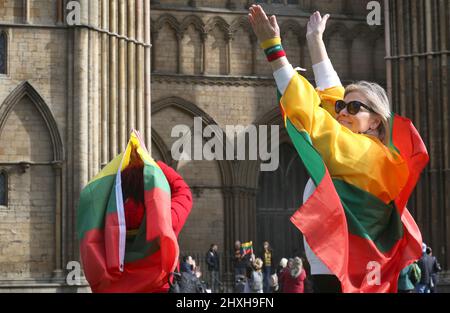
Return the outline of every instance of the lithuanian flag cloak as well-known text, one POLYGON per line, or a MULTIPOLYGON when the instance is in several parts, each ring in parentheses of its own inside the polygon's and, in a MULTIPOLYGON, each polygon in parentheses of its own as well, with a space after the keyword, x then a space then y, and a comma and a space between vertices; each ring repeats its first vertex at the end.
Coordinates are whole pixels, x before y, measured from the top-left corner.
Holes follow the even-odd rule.
POLYGON ((179 252, 177 240, 172 227, 171 216, 171 196, 170 187, 162 171, 150 156, 143 143, 138 132, 133 131, 125 151, 112 160, 96 177, 92 179, 82 191, 77 212, 77 229, 84 272, 93 292, 150 292, 159 290, 167 283, 169 273, 173 271, 177 264, 179 252), (143 161, 145 215, 136 235, 132 241, 126 239, 126 228, 121 181, 121 171, 128 166, 132 149, 135 149, 143 161))
POLYGON ((335 119, 334 102, 344 96, 344 87, 334 87, 323 91, 315 90, 306 79, 299 75, 294 75, 284 95, 279 95, 281 110, 287 131, 300 157, 316 186, 315 191, 291 218, 292 223, 301 231, 312 250, 341 282, 342 292, 397 292, 397 282, 400 271, 421 256, 421 246, 422 240, 420 230, 405 206, 422 170, 428 162, 428 153, 417 131, 409 120, 398 116, 392 117, 391 138, 387 147, 374 136, 356 134, 342 126, 335 119))

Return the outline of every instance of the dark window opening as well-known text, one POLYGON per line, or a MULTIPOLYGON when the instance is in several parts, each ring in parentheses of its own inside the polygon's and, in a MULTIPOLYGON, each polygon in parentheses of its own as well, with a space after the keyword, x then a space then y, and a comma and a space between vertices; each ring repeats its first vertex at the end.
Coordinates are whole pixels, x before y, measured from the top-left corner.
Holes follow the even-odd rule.
POLYGON ((7 176, 5 172, 0 172, 0 206, 7 206, 7 176))
POLYGON ((4 32, 0 32, 0 74, 6 74, 7 68, 7 38, 5 33, 4 32))

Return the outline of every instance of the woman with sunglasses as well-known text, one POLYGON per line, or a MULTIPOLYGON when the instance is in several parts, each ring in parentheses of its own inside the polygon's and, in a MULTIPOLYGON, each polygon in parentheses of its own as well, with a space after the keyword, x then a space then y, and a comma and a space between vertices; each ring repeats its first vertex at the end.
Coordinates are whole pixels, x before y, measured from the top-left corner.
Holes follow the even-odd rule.
MULTIPOLYGON (((306 131, 315 150, 319 153, 331 176, 335 185, 335 181, 342 181, 375 196, 382 204, 391 205, 410 180, 407 162, 390 145, 390 132, 389 121, 391 117, 388 98, 384 89, 375 83, 361 82, 349 85, 344 89, 330 61, 322 38, 329 15, 322 16, 316 11, 310 18, 307 28, 307 41, 313 66, 317 89, 313 88, 306 79, 299 75, 288 61, 281 44, 280 30, 275 16, 267 17, 261 6, 252 5, 249 10, 249 21, 271 65, 279 92, 282 96, 280 103, 283 116, 299 133, 306 131)), ((311 269, 315 292, 368 291, 370 287, 362 287, 365 282, 360 282, 361 289, 348 287, 354 282, 346 282, 344 291, 343 275, 338 279, 323 261, 315 255, 308 244, 309 238, 305 235, 305 250, 311 269)), ((314 191, 316 187, 310 178, 305 188, 303 199, 305 204, 314 191)), ((319 216, 314 220, 316 232, 327 232, 325 224, 320 231, 321 220, 319 216)), ((373 216, 366 216, 374 226, 380 226, 387 221, 373 220, 373 216)), ((372 290, 394 290, 388 282, 385 287, 372 290)), ((362 268, 355 271, 365 272, 367 268, 362 268)), ((414 245, 408 252, 417 250, 414 245)), ((392 276, 398 274, 395 269, 392 276)), ((394 282, 398 276, 390 280, 394 282)))

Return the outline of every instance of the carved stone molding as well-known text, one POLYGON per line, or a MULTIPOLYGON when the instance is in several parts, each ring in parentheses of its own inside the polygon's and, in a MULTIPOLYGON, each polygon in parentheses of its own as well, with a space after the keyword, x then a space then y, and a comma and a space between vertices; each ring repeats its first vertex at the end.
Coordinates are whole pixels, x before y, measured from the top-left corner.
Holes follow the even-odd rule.
POLYGON ((259 86, 275 86, 275 83, 272 77, 241 76, 211 76, 189 75, 163 74, 161 73, 152 73, 152 83, 166 83, 189 84, 216 86, 252 87, 259 86))

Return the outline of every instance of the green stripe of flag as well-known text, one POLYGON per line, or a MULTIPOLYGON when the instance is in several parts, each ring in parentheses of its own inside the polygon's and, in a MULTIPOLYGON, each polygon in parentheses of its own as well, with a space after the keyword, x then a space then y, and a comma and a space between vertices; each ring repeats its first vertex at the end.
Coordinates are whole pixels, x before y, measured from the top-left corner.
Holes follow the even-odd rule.
POLYGON ((81 193, 77 213, 77 224, 78 238, 82 239, 87 231, 94 229, 103 229, 105 221, 104 219, 110 196, 112 190, 114 190, 113 186, 115 179, 115 175, 108 175, 92 182, 83 189, 81 193))
POLYGON ((151 241, 150 242, 146 241, 146 216, 144 215, 143 221, 140 226, 140 227, 136 236, 129 238, 127 238, 125 259, 125 263, 130 263, 144 258, 154 253, 160 249, 159 237, 151 241))
POLYGON ((298 131, 287 117, 286 128, 288 133, 302 161, 311 177, 316 185, 320 184, 325 174, 325 166, 322 159, 320 155, 312 145, 309 135, 306 131, 298 131))
POLYGON ((145 162, 144 165, 144 188, 147 192, 155 188, 158 188, 163 190, 169 194, 170 196, 170 187, 164 174, 160 168, 152 165, 149 163, 145 162))
POLYGON ((341 180, 333 179, 334 185, 343 205, 350 233, 374 242, 380 252, 386 252, 390 251, 397 241, 403 237, 403 224, 394 203, 386 204, 368 192, 341 180))

